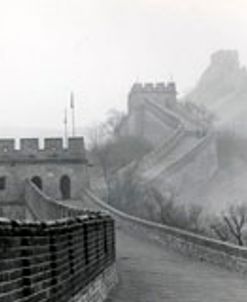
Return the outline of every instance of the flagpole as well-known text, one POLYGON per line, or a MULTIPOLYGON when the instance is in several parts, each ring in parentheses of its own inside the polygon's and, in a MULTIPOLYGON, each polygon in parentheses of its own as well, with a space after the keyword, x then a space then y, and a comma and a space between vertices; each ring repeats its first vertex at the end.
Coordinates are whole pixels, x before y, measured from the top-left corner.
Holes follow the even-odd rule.
POLYGON ((72 117, 72 136, 73 138, 76 134, 75 129, 75 105, 74 98, 74 94, 75 93, 71 92, 70 100, 70 104, 72 117))
POLYGON ((64 118, 64 133, 65 145, 67 148, 68 144, 68 127, 67 112, 67 108, 65 108, 65 112, 63 113, 65 113, 64 118))

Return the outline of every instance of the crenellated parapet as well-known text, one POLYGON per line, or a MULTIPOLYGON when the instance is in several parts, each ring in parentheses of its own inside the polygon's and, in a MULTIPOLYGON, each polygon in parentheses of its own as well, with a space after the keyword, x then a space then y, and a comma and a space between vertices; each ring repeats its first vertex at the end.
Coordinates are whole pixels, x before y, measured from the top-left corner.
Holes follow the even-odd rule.
POLYGON ((42 145, 38 138, 29 138, 21 139, 18 143, 13 139, 0 139, 0 208, 2 202, 15 202, 21 200, 24 189, 24 183, 25 179, 30 179, 42 190, 54 198, 59 199, 77 199, 82 188, 89 185, 89 180, 87 172, 87 161, 83 137, 71 137, 65 145, 62 138, 45 138, 42 145))
MULTIPOLYGON (((157 83, 135 83, 132 87, 129 93, 128 98, 128 120, 122 128, 122 132, 129 135, 133 135, 142 136, 147 139, 151 136, 145 131, 150 128, 152 133, 160 133, 159 129, 161 128, 163 132, 169 132, 171 128, 174 129, 174 123, 170 123, 171 118, 170 118, 172 114, 167 113, 168 118, 163 121, 167 121, 167 125, 162 121, 157 121, 156 117, 154 117, 152 112, 147 108, 149 106, 148 101, 160 106, 162 109, 173 107, 176 102, 176 86, 174 82, 165 83, 159 82, 157 83), (156 121, 156 129, 150 126, 155 119, 156 121)), ((157 138, 153 138, 151 143, 156 143, 160 140, 159 134, 157 138)))
POLYGON ((166 84, 162 82, 158 82, 160 83, 135 83, 132 87, 130 93, 130 94, 135 93, 163 93, 170 94, 176 96, 176 86, 174 82, 169 82, 166 84))
POLYGON ((44 138, 44 147, 41 147, 40 143, 38 138, 28 138, 20 139, 20 144, 17 148, 17 142, 13 139, 0 139, 0 161, 15 161, 20 162, 25 161, 58 161, 62 160, 73 161, 85 161, 85 152, 84 141, 83 137, 74 137, 68 139, 68 146, 64 146, 62 138, 44 138))
POLYGON ((115 232, 114 221, 107 213, 66 206, 47 196, 28 181, 24 197, 29 207, 33 204, 32 209, 36 215, 35 220, 12 220, 0 217, 0 232, 1 242, 0 246, 1 264, 0 301, 36 302, 53 301, 61 302, 66 301, 85 301, 90 302, 94 301, 103 302, 109 292, 117 284, 117 274, 115 264, 116 255, 115 248, 115 232))
POLYGON ((155 145, 160 142, 163 138, 169 136, 170 131, 175 131, 179 124, 182 124, 187 132, 196 135, 199 133, 206 133, 211 126, 213 117, 203 108, 191 103, 177 100, 176 84, 172 82, 165 83, 161 82, 156 83, 135 83, 130 90, 128 97, 128 117, 121 130, 124 135, 134 135, 141 136, 155 145))
MULTIPOLYGON (((165 84, 161 83, 154 84, 148 83, 144 84, 136 83, 130 90, 128 102, 128 114, 122 133, 125 135, 131 135, 141 137, 153 145, 153 150, 139 161, 131 163, 128 167, 135 167, 135 174, 139 183, 144 186, 150 186, 154 188, 158 191, 165 197, 167 193, 174 192, 178 201, 182 200, 188 204, 194 200, 194 192, 198 192, 214 175, 218 167, 216 143, 213 133, 212 117, 202 108, 193 103, 178 101, 176 99, 176 87, 174 83, 165 84)), ((119 173, 120 177, 124 174, 119 173)), ((122 170, 127 171, 124 167, 122 170)))
POLYGON ((168 108, 173 106, 177 102, 176 97, 177 93, 176 90, 176 86, 174 82, 165 83, 161 82, 157 83, 135 83, 132 87, 129 93, 128 100, 128 110, 130 114, 134 111, 137 113, 142 114, 141 112, 144 108, 146 101, 151 101, 164 108, 168 108))

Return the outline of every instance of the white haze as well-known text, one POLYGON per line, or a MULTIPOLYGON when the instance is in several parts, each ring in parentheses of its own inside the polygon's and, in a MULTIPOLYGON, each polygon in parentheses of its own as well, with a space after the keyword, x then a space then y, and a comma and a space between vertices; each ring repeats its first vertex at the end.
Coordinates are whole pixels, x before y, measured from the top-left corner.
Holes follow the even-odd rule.
POLYGON ((172 77, 177 83, 179 94, 184 93, 194 85, 200 74, 207 65, 211 53, 219 49, 239 49, 241 61, 247 65, 247 19, 245 15, 247 2, 238 0, 213 1, 173 0, 93 0, 89 1, 75 0, 0 0, 0 122, 0 135, 4 136, 35 135, 35 131, 55 135, 63 135, 63 118, 65 106, 69 104, 69 94, 72 89, 75 94, 77 127, 81 128, 103 119, 106 112, 112 107, 125 110, 128 90, 134 81, 167 81, 172 77))

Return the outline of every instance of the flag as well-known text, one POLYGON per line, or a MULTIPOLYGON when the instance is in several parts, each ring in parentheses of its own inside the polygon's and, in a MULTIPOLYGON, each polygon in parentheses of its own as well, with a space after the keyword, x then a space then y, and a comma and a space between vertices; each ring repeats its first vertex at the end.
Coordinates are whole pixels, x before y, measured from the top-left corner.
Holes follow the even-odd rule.
POLYGON ((73 92, 71 92, 70 97, 70 108, 73 109, 74 109, 74 96, 73 92))

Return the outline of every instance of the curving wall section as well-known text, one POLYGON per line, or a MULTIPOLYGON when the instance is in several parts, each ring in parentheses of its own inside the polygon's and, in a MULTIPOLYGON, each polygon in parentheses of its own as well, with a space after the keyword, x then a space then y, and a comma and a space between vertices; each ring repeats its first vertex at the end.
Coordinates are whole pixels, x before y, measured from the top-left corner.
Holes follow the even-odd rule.
POLYGON ((105 300, 109 292, 117 282, 115 262, 115 245, 114 222, 110 215, 97 211, 84 211, 68 208, 44 196, 36 199, 40 192, 35 190, 35 186, 27 182, 27 189, 28 204, 34 212, 39 211, 44 212, 42 218, 46 217, 47 221, 13 221, 6 219, 0 219, 0 301, 9 302, 45 302, 49 301, 66 302, 101 302, 105 300), (35 204, 45 202, 43 207, 35 204))
POLYGON ((63 218, 72 217, 80 215, 89 214, 95 214, 87 210, 79 210, 73 207, 65 205, 60 201, 56 200, 52 198, 47 195, 42 191, 30 180, 26 180, 24 198, 25 202, 26 214, 26 218, 30 220, 37 221, 55 220, 63 218))
POLYGON ((94 208, 107 210, 114 218, 117 224, 122 228, 126 228, 131 230, 136 229, 153 239, 155 239, 162 243, 166 246, 178 252, 190 257, 226 268, 232 271, 236 271, 247 275, 247 247, 240 247, 235 245, 210 238, 199 235, 186 231, 165 225, 153 222, 133 216, 127 214, 110 206, 95 196, 93 192, 85 189, 85 194, 87 197, 87 204, 94 208))
POLYGON ((190 113, 189 109, 176 101, 175 94, 175 90, 170 91, 166 86, 162 86, 138 85, 134 85, 129 96, 129 117, 136 126, 129 129, 132 135, 139 134, 153 143, 154 147, 153 151, 146 155, 138 162, 132 163, 120 171, 119 175, 129 167, 134 167, 141 184, 150 185, 158 189, 163 194, 171 190, 175 193, 178 199, 184 202, 195 202, 195 196, 202 186, 212 178, 218 167, 217 153, 215 139, 209 126, 197 117, 195 112, 190 113))
POLYGON ((182 125, 177 128, 177 129, 168 139, 163 142, 153 150, 144 156, 140 162, 139 161, 138 172, 141 173, 153 167, 153 166, 157 164, 170 152, 174 149, 180 140, 184 137, 185 133, 184 127, 182 125))
POLYGON ((155 187, 163 194, 168 190, 173 189, 179 199, 184 203, 194 202, 198 203, 201 201, 197 200, 197 193, 213 176, 217 170, 218 165, 216 145, 215 144, 215 135, 212 133, 208 133, 207 135, 199 140, 195 144, 191 146, 191 149, 187 152, 182 153, 180 157, 176 157, 173 161, 167 163, 151 177, 149 179, 148 184, 155 187))

